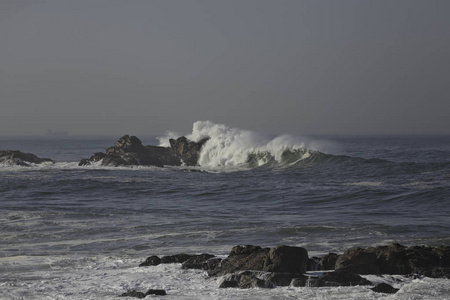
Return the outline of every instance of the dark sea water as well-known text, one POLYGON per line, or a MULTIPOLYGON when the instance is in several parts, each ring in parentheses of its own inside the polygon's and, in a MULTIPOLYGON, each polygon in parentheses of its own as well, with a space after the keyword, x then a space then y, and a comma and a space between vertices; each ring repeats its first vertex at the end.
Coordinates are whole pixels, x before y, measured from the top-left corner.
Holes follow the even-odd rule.
MULTIPOLYGON (((208 279, 201 272, 181 270, 179 266, 168 265, 149 268, 136 267, 146 256, 205 252, 225 256, 234 245, 253 244, 268 247, 282 244, 306 247, 310 256, 334 252, 340 253, 353 246, 372 246, 397 242, 407 245, 450 245, 450 136, 416 137, 283 137, 262 141, 250 132, 237 132, 227 129, 226 134, 208 133, 218 137, 209 141, 199 167, 106 167, 100 166, 78 167, 79 161, 114 144, 118 137, 48 139, 44 138, 0 138, 0 150, 19 150, 54 159, 57 163, 24 167, 0 165, 0 299, 112 299, 129 289, 166 288, 170 299, 276 299, 371 299, 383 297, 361 287, 319 289, 286 287, 268 291, 253 290, 218 289, 219 281, 208 279), (236 138, 238 133, 252 143, 247 144, 236 138)), ((395 299, 448 299, 450 291, 449 281, 423 278, 397 284, 400 290, 395 299)), ((153 137, 140 137, 144 144, 159 144, 153 137)))

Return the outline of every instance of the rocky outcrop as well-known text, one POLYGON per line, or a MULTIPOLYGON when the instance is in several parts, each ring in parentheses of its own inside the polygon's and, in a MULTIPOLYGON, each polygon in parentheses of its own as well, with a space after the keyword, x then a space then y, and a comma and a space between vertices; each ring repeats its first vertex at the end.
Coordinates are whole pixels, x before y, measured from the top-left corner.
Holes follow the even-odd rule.
POLYGON ((30 164, 39 164, 47 162, 53 162, 51 159, 47 158, 40 158, 35 155, 30 153, 26 153, 16 150, 7 150, 3 151, 0 151, 0 164, 7 165, 30 166, 30 164))
POLYGON ((245 246, 237 246, 233 247, 228 257, 222 261, 220 265, 216 268, 208 271, 209 275, 212 276, 223 275, 247 270, 271 272, 283 272, 293 274, 303 274, 306 270, 309 258, 306 249, 299 247, 283 246, 279 246, 272 248, 262 248, 258 246, 247 245, 245 246))
POLYGON ((149 146, 144 146, 141 140, 135 136, 125 135, 117 140, 113 146, 106 148, 105 153, 96 153, 88 159, 82 159, 79 164, 81 166, 89 165, 95 163, 99 163, 104 166, 127 166, 131 165, 152 166, 162 167, 165 166, 179 166, 183 164, 190 166, 196 166, 202 146, 208 139, 204 139, 197 143, 186 139, 185 137, 181 137, 176 140, 170 139, 171 147, 149 146))
POLYGON ((424 275, 432 277, 447 277, 450 273, 450 246, 431 247, 421 246, 405 247, 397 243, 386 246, 381 246, 375 247, 350 249, 346 251, 336 260, 335 270, 346 270, 360 274, 395 274, 404 275, 415 274, 424 275))
POLYGON ((206 137, 198 142, 189 141, 186 137, 181 137, 177 139, 171 139, 169 140, 171 148, 175 153, 182 161, 186 166, 197 166, 199 157, 201 149, 205 143, 210 139, 206 137))
POLYGON ((387 246, 349 249, 340 255, 333 253, 320 257, 309 258, 306 249, 300 247, 284 246, 278 246, 271 248, 264 248, 252 245, 238 246, 233 247, 227 258, 221 259, 209 254, 190 255, 182 254, 161 257, 153 256, 148 257, 140 266, 150 266, 162 263, 182 263, 182 269, 203 269, 212 277, 222 277, 219 288, 274 288, 280 286, 309 287, 372 286, 373 291, 381 293, 397 293, 397 289, 385 283, 381 283, 376 286, 360 275, 377 275, 381 274, 412 275, 416 274, 431 277, 450 278, 450 246, 430 247, 422 246, 406 247, 395 243, 387 246), (307 273, 307 271, 318 271, 313 273, 307 273))

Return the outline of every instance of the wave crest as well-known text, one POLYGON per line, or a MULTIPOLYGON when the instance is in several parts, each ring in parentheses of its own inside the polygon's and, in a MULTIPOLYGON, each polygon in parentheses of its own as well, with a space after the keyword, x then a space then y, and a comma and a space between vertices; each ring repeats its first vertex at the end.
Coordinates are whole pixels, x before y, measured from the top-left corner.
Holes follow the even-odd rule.
POLYGON ((187 138, 197 142, 204 138, 209 137, 209 139, 202 148, 198 162, 201 167, 231 167, 244 166, 255 167, 272 163, 279 163, 284 162, 288 159, 296 161, 309 153, 304 142, 300 141, 299 138, 289 135, 283 135, 272 138, 252 131, 234 128, 221 124, 216 124, 210 121, 198 121, 193 124, 193 128, 192 132, 187 138))

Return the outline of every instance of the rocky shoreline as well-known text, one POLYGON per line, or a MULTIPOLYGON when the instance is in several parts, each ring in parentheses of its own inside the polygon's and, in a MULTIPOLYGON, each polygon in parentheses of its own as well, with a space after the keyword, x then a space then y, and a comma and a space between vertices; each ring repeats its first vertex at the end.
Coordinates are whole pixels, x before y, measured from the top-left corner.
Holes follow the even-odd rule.
MULTIPOLYGON (((366 286, 375 292, 386 293, 395 293, 399 290, 385 283, 374 284, 360 275, 402 275, 415 278, 425 277, 450 279, 450 246, 441 246, 437 247, 419 246, 406 247, 396 243, 390 245, 364 248, 353 248, 346 250, 343 254, 330 253, 321 257, 309 257, 305 248, 282 245, 271 248, 264 248, 252 245, 238 246, 233 247, 228 257, 223 259, 210 254, 202 254, 196 255, 180 254, 160 257, 156 256, 150 256, 138 267, 147 267, 170 263, 180 263, 182 269, 200 269, 205 271, 209 277, 223 277, 219 288, 273 288, 282 286, 309 287, 366 286)), ((151 293, 151 289, 147 293, 131 291, 121 295, 142 298, 151 293)))

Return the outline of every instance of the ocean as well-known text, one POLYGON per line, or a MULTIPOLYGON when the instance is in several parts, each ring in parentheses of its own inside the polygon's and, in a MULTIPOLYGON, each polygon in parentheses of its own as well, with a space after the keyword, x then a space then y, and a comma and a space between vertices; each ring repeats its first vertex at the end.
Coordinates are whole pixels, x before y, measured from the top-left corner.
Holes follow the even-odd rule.
MULTIPOLYGON (((450 280, 393 276, 364 276, 374 281, 386 282, 401 290, 393 295, 375 293, 367 287, 314 288, 310 287, 278 287, 274 289, 219 289, 221 278, 208 278, 202 270, 183 270, 179 264, 168 264, 151 267, 137 267, 150 255, 192 254, 207 253, 225 257, 235 245, 257 245, 265 247, 280 245, 300 246, 307 249, 309 256, 319 256, 330 252, 341 253, 348 248, 384 245, 396 242, 406 246, 421 245, 450 245, 450 136, 319 136, 267 135, 208 122, 196 122, 188 138, 196 140, 208 135, 211 139, 203 147, 198 167, 108 167, 97 165, 79 167, 78 162, 112 145, 120 137, 72 137, 56 138, 34 137, 0 138, 0 150, 18 150, 53 159, 57 162, 26 167, 0 164, 0 299, 115 299, 128 290, 166 289, 168 296, 148 296, 149 299, 324 299, 450 299, 450 280)), ((169 135, 164 137, 138 136, 145 145, 166 145, 169 135)))

